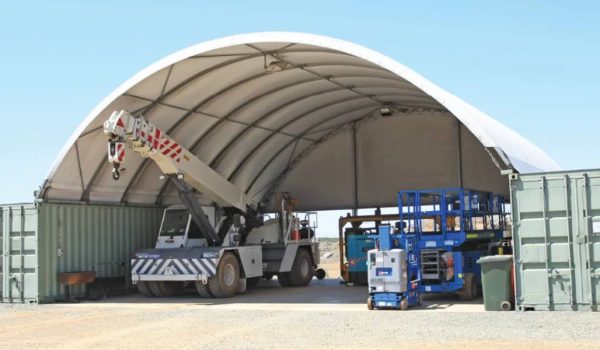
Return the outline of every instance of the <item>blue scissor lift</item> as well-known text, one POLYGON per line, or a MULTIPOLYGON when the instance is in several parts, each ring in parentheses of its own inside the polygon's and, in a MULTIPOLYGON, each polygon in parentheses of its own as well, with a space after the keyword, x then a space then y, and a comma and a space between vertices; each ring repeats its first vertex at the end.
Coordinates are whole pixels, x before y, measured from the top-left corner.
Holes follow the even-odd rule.
POLYGON ((398 200, 400 219, 406 233, 415 235, 420 263, 420 278, 419 291, 425 293, 457 293, 464 299, 470 300, 476 298, 480 281, 480 269, 476 262, 479 257, 486 254, 490 244, 502 240, 505 224, 504 197, 489 192, 458 188, 441 189, 402 191, 398 193, 398 200))

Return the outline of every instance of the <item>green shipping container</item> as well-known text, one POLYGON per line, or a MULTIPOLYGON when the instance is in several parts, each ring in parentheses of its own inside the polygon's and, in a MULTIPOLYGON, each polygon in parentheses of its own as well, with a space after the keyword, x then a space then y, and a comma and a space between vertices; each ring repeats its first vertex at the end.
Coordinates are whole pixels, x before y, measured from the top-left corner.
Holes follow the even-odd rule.
MULTIPOLYGON (((72 204, 39 203, 37 204, 17 204, 0 206, 0 246, 1 250, 0 269, 0 279, 2 283, 0 291, 0 301, 11 303, 38 303, 51 302, 64 297, 64 288, 57 282, 57 273, 62 272, 85 271, 95 271, 99 279, 107 277, 123 277, 124 284, 129 283, 129 260, 135 250, 153 246, 159 226, 163 209, 156 207, 144 207, 72 204)), ((83 287, 71 289, 72 294, 82 293, 83 287)))
POLYGON ((600 170, 577 171, 530 174, 515 174, 510 176, 515 272, 516 303, 518 310, 597 310, 600 286, 600 170))

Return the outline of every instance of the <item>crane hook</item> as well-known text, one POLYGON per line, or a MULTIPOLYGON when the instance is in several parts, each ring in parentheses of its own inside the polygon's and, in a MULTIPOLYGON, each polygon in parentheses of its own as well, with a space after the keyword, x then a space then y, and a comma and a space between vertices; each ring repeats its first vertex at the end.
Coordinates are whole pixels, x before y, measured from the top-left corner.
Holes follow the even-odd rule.
POLYGON ((119 180, 120 176, 119 164, 118 163, 114 163, 114 167, 112 171, 112 176, 115 181, 118 180, 119 180))

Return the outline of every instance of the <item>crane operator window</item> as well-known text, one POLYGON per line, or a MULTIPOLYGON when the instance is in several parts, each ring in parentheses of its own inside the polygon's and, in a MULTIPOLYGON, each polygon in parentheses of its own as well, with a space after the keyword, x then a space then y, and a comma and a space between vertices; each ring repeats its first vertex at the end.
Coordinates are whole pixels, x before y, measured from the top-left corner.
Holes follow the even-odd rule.
POLYGON ((181 236, 185 235, 186 230, 189 217, 189 214, 187 210, 183 209, 184 210, 167 210, 164 218, 160 233, 160 236, 181 236))

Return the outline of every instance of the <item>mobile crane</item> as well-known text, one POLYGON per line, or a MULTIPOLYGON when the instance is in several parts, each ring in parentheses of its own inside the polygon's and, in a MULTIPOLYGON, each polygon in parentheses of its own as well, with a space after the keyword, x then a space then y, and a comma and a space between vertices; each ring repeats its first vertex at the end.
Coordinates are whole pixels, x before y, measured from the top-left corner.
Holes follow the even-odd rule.
POLYGON ((127 148, 155 162, 163 173, 161 177, 171 182, 176 189, 183 205, 170 207, 164 211, 155 248, 136 251, 131 261, 131 279, 141 293, 147 296, 170 296, 187 284, 194 283, 199 295, 205 297, 227 298, 246 291, 246 287, 256 283, 262 277, 269 278, 276 275, 282 287, 308 285, 312 279, 319 261, 319 246, 314 236, 316 224, 316 213, 305 213, 303 221, 292 211, 296 201, 287 193, 279 194, 275 200, 275 217, 265 220, 264 209, 251 199, 241 190, 141 115, 133 115, 126 110, 114 111, 104 125, 104 131, 108 138, 108 161, 113 164, 112 176, 116 181, 120 178, 127 148), (212 201, 214 206, 201 206, 194 191, 200 192, 212 201))

